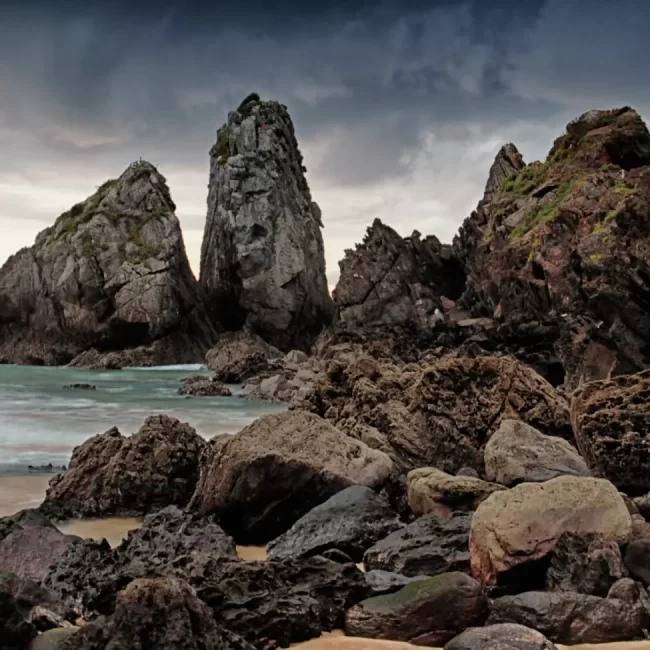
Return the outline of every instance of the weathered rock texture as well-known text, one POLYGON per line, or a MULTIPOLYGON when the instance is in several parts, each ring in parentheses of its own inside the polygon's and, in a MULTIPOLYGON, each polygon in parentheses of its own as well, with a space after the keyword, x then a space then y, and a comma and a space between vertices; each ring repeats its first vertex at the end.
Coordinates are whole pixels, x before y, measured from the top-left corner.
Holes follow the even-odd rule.
POLYGON ((333 296, 341 324, 350 329, 363 329, 379 325, 388 326, 411 324, 418 328, 430 328, 436 320, 436 310, 442 308, 441 295, 453 301, 461 296, 465 283, 465 273, 451 246, 441 244, 435 236, 429 236, 422 240, 417 231, 406 239, 376 218, 362 241, 354 250, 348 249, 343 260, 339 262, 340 274, 333 296))
POLYGON ((405 471, 428 466, 452 473, 465 466, 470 466, 479 471, 483 471, 483 449, 486 441, 504 419, 520 419, 545 433, 572 439, 567 402, 539 375, 530 368, 508 357, 487 357, 447 359, 432 363, 411 364, 404 366, 381 362, 367 356, 359 356, 346 366, 335 361, 330 364, 326 379, 317 382, 305 398, 295 402, 296 406, 319 414, 350 435, 388 453, 405 471))
POLYGON ((598 533, 607 541, 623 544, 628 541, 631 530, 631 519, 623 500, 614 486, 606 480, 600 479, 563 476, 542 483, 523 483, 510 490, 495 492, 479 505, 472 519, 470 539, 471 572, 485 584, 496 584, 506 578, 519 565, 543 558, 552 552, 563 533, 589 534, 598 533))
POLYGON ((477 315, 493 316, 508 322, 551 322, 557 325, 552 341, 563 367, 567 386, 573 389, 578 383, 647 368, 650 362, 646 343, 650 334, 650 318, 647 306, 650 300, 650 230, 648 218, 650 211, 650 135, 639 115, 628 107, 609 111, 590 111, 569 124, 565 134, 556 140, 546 160, 522 167, 521 157, 512 145, 501 151, 493 167, 483 200, 462 227, 453 244, 468 273, 467 287, 461 304, 477 315))
POLYGON ((509 487, 524 482, 542 482, 562 475, 581 476, 591 476, 586 464, 574 447, 565 440, 554 436, 546 436, 527 424, 516 420, 503 420, 500 426, 487 443, 485 449, 485 470, 487 479, 509 487))
POLYGON ((0 360, 7 362, 55 365, 73 361, 74 365, 120 366, 199 362, 214 339, 214 333, 201 304, 199 289, 188 262, 174 205, 165 178, 149 163, 140 161, 131 165, 118 179, 104 183, 93 195, 60 216, 54 225, 40 233, 32 247, 22 249, 8 260, 0 270, 0 360))
POLYGON ((269 342, 286 351, 292 348, 307 348, 325 324, 330 323, 333 309, 327 286, 320 209, 312 200, 291 119, 285 106, 273 101, 260 101, 251 95, 237 110, 229 114, 227 123, 218 130, 216 143, 210 151, 210 174, 207 217, 201 255, 200 281, 207 295, 214 317, 229 329, 239 329, 245 324, 269 342))
POLYGON ((199 462, 206 443, 191 427, 165 415, 149 416, 136 435, 125 437, 114 427, 106 432, 92 437, 74 449, 68 470, 52 479, 40 510, 47 515, 57 519, 113 515, 138 516, 169 505, 185 506, 190 500, 199 477, 199 462))
POLYGON ((650 370, 633 375, 617 377, 611 380, 587 384, 575 393, 572 400, 571 417, 578 447, 594 473, 608 479, 626 493, 637 495, 646 493, 650 488, 650 370))
POLYGON ((240 543, 266 543, 284 532, 311 509, 343 489, 355 484, 380 489, 391 473, 393 464, 387 455, 347 436, 318 416, 300 411, 288 411, 282 413, 263 416, 234 436, 221 447, 203 471, 189 508, 201 514, 216 514, 224 528, 240 543))
POLYGON ((480 628, 471 628, 460 634, 445 645, 445 650, 556 650, 556 646, 540 633, 522 625, 511 623, 504 623, 491 625, 480 628))

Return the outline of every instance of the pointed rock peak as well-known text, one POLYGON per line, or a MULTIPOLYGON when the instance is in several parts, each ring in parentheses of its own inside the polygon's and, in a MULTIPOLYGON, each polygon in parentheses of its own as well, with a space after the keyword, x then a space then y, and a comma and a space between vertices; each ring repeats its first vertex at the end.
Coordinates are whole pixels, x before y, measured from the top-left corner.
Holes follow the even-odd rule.
POLYGON ((160 173, 155 165, 143 159, 139 159, 131 163, 116 181, 111 181, 113 185, 112 192, 108 196, 123 207, 148 212, 174 212, 176 207, 171 197, 170 190, 165 177, 160 173))
POLYGON ((489 172, 484 194, 484 201, 490 201, 500 189, 506 179, 515 174, 525 167, 525 163, 520 153, 514 144, 509 143, 501 147, 497 154, 489 172))

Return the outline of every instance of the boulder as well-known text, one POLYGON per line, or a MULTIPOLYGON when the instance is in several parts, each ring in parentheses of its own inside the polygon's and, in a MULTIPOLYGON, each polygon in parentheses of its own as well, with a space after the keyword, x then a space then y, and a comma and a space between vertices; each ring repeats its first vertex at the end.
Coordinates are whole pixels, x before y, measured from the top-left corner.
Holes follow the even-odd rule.
POLYGON ((57 628, 48 630, 34 639, 29 646, 29 650, 60 650, 63 641, 80 629, 75 626, 65 628, 57 628))
POLYGON ((35 626, 28 622, 20 611, 17 603, 13 595, 9 589, 0 582, 0 639, 2 650, 24 650, 32 639, 36 637, 38 632, 35 626))
POLYGON ((419 468, 408 473, 407 480, 407 489, 409 505, 416 516, 428 514, 449 515, 454 511, 473 511, 493 492, 504 489, 503 486, 488 482, 469 476, 452 476, 434 468, 419 468))
POLYGON ((217 380, 226 383, 241 383, 253 376, 272 367, 272 360, 280 358, 283 354, 260 337, 245 329, 237 332, 227 332, 219 337, 218 342, 206 353, 206 363, 208 368, 214 372, 217 380))
POLYGON ((464 271, 451 246, 442 244, 434 235, 422 239, 417 230, 409 237, 402 237, 394 230, 376 218, 367 231, 362 242, 353 249, 346 250, 344 259, 339 262, 340 274, 333 296, 340 323, 349 330, 360 330, 379 325, 385 326, 408 325, 421 329, 428 329, 435 323, 442 306, 442 296, 453 300, 461 296, 465 282, 464 271))
POLYGON ((232 396, 232 392, 222 383, 212 378, 191 378, 191 381, 185 381, 183 385, 177 391, 179 395, 197 397, 232 396))
POLYGON ((650 537, 644 537, 631 540, 625 551, 624 560, 625 567, 631 577, 643 583, 646 587, 650 586, 650 537))
POLYGON ((386 500, 368 487, 357 485, 345 489, 310 511, 293 525, 288 531, 267 545, 269 559, 285 559, 318 555, 330 550, 340 551, 356 562, 361 562, 365 551, 375 543, 403 526, 397 515, 390 508, 386 500))
POLYGON ((578 447, 594 474, 608 479, 623 491, 631 495, 645 494, 650 488, 650 437, 650 370, 633 375, 621 376, 608 380, 584 385, 574 393, 571 408, 571 417, 578 447))
POLYGON ((47 521, 47 525, 22 525, 16 522, 16 527, 0 541, 0 574, 10 573, 39 582, 43 579, 49 566, 72 545, 80 541, 79 537, 63 534, 47 521))
POLYGON ((523 482, 541 482, 564 475, 575 476, 591 476, 586 464, 574 447, 565 440, 557 437, 544 435, 531 426, 516 420, 503 420, 498 429, 491 437, 485 447, 485 475, 488 480, 510 487, 523 482))
POLYGON ((460 571, 469 572, 469 536, 471 515, 464 513, 454 513, 450 518, 436 515, 425 515, 402 529, 396 531, 367 550, 363 558, 365 569, 370 570, 379 569, 398 573, 407 576, 423 575, 434 576, 445 572, 460 571))
POLYGON ((197 596, 194 590, 185 582, 175 578, 137 579, 119 593, 114 614, 109 618, 87 624, 74 634, 63 640, 57 650, 145 650, 150 648, 188 650, 253 650, 250 645, 217 625, 208 608, 197 596))
POLYGON ((506 491, 495 492, 478 507, 472 519, 470 539, 471 573, 486 584, 492 585, 507 578, 507 574, 520 565, 543 558, 553 551, 562 533, 586 534, 599 532, 606 541, 624 544, 631 534, 631 519, 624 502, 615 487, 609 482, 602 479, 563 476, 541 483, 524 483, 506 491))
POLYGON ((109 367, 194 363, 200 362, 216 336, 202 303, 199 288, 186 256, 181 230, 165 178, 149 162, 139 161, 130 165, 118 179, 107 181, 91 196, 60 215, 56 222, 37 236, 34 245, 17 252, 0 268, 0 358, 13 363, 109 367))
POLYGON ((126 438, 114 427, 106 432, 92 437, 74 449, 67 471, 52 479, 40 511, 56 519, 115 515, 126 516, 139 516, 168 505, 184 506, 189 501, 198 480, 200 457, 206 443, 190 426, 166 415, 149 416, 138 432, 126 438))
POLYGON ((537 630, 553 642, 565 644, 593 644, 626 641, 643 638, 643 631, 650 623, 650 614, 641 602, 631 603, 615 598, 604 598, 571 592, 528 592, 513 596, 505 596, 492 601, 487 625, 502 623, 515 623, 537 630))
POLYGON ((379 595, 396 592, 406 585, 416 581, 428 579, 431 576, 417 576, 409 577, 399 574, 387 571, 377 569, 365 572, 364 576, 368 585, 372 591, 373 595, 379 595))
POLYGON ((228 120, 217 132, 217 141, 210 153, 210 174, 207 217, 201 252, 200 280, 214 317, 229 330, 238 330, 245 326, 282 350, 308 349, 322 328, 331 322, 333 308, 327 284, 320 208, 312 201, 292 121, 285 106, 274 101, 261 101, 253 95, 247 98, 237 110, 229 113, 228 120))
POLYGON ((294 403, 294 407, 311 411, 324 417, 353 437, 371 426, 379 433, 391 456, 404 471, 425 467, 434 467, 453 474, 462 467, 470 467, 483 472, 483 445, 504 419, 519 419, 551 435, 572 439, 568 403, 554 388, 532 369, 508 357, 447 358, 430 363, 399 365, 365 356, 358 356, 347 365, 331 361, 326 378, 316 383, 306 397, 294 403))
POLYGON ((568 591, 605 597, 615 583, 627 575, 620 549, 617 543, 598 534, 583 534, 565 533, 560 536, 554 549, 550 555, 550 561, 546 576, 545 588, 549 591, 568 591))
POLYGON ((452 572, 412 583, 391 594, 373 597, 363 601, 345 613, 345 633, 350 636, 411 642, 416 645, 433 646, 442 645, 467 628, 483 624, 488 614, 487 600, 479 583, 464 573, 452 572))
POLYGON ((471 628, 463 632, 445 645, 445 650, 556 650, 556 646, 538 631, 518 624, 509 623, 491 625, 481 628, 471 628))
POLYGON ((264 544, 285 532, 303 515, 338 492, 354 484, 379 489, 392 472, 392 463, 387 455, 350 438, 316 415, 298 411, 263 416, 234 436, 217 452, 210 466, 203 472, 189 508, 203 515, 213 513, 217 515, 222 526, 239 543, 264 544))

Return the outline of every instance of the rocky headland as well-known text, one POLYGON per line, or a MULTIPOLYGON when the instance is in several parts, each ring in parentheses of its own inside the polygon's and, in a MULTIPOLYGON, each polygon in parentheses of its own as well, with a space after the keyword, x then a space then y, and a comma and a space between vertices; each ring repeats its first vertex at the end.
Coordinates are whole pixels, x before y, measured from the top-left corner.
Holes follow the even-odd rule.
POLYGON ((130 439, 113 428, 76 448, 68 469, 54 479, 40 508, 0 519, 0 635, 8 648, 23 648, 43 631, 60 635, 56 649, 225 648, 272 650, 340 629, 353 636, 462 650, 553 650, 557 644, 591 644, 645 639, 650 628, 650 421, 648 359, 648 244, 650 135, 637 113, 628 108, 587 113, 568 125, 545 161, 527 165, 513 144, 498 151, 481 200, 450 247, 416 232, 405 239, 380 222, 373 222, 364 241, 346 254, 332 304, 325 289, 320 214, 311 202, 291 122, 283 106, 249 97, 220 130, 211 161, 212 177, 198 297, 205 294, 211 327, 223 329, 205 358, 212 375, 187 378, 182 393, 226 395, 224 384, 242 384, 246 395, 290 402, 288 410, 263 416, 238 433, 205 441, 189 426, 165 415, 150 417, 130 439), (118 546, 59 533, 55 524, 70 517, 135 516, 145 521, 118 546), (236 552, 238 545, 266 545, 267 560, 245 561, 236 552))

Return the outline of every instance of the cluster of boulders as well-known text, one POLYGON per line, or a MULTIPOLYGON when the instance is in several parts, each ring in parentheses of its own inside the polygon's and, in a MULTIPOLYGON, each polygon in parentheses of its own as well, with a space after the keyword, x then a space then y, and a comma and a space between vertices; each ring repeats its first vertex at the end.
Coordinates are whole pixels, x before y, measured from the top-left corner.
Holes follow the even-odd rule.
POLYGON ((9 648, 21 648, 40 633, 56 636, 59 650, 160 647, 270 649, 313 638, 339 627, 349 635, 463 649, 490 647, 553 648, 553 644, 599 643, 643 638, 650 625, 650 500, 645 435, 650 425, 649 401, 640 399, 650 385, 647 372, 588 384, 576 391, 570 403, 535 372, 513 359, 485 357, 396 366, 363 355, 346 364, 332 359, 326 372, 290 410, 263 416, 237 434, 205 442, 189 426, 166 416, 151 416, 137 434, 125 439, 115 428, 76 447, 68 470, 54 479, 40 508, 0 520, 0 574, 0 638, 12 639, 9 648), (117 547, 60 533, 53 523, 69 517, 144 516, 144 524, 117 547), (236 545, 266 545, 267 561, 243 561, 236 545))

